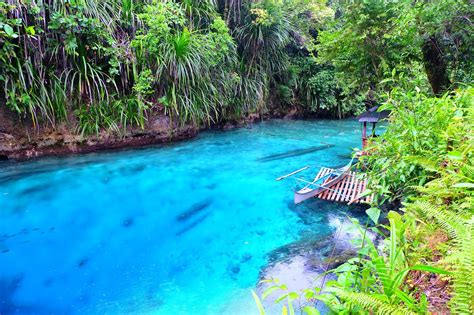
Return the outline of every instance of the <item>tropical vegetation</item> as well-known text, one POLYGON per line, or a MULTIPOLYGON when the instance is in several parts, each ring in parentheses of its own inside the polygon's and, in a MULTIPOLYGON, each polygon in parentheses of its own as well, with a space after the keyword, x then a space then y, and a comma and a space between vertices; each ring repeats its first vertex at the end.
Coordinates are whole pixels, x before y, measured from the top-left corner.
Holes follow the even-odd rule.
POLYGON ((149 116, 164 115, 177 124, 189 124, 197 126, 211 126, 226 120, 237 120, 251 113, 265 113, 272 101, 286 108, 299 107, 327 116, 342 116, 357 112, 359 108, 343 107, 337 99, 338 92, 333 81, 334 74, 329 66, 318 66, 315 60, 316 31, 323 27, 325 22, 333 17, 334 11, 322 1, 277 1, 273 0, 257 1, 130 0, 16 1, 0 2, 0 81, 3 86, 0 96, 1 106, 14 113, 21 122, 36 129, 46 126, 54 129, 65 124, 82 134, 93 134, 105 130, 116 133, 121 133, 132 127, 144 129, 149 116))
POLYGON ((276 301, 282 304, 282 313, 318 314, 317 302, 326 304, 332 314, 416 314, 439 313, 474 314, 474 258, 473 254, 474 186, 474 89, 472 85, 473 56, 471 48, 473 26, 471 20, 472 10, 466 1, 397 1, 342 1, 332 4, 338 14, 318 35, 317 64, 330 66, 334 74, 333 80, 342 88, 339 97, 346 97, 344 104, 348 106, 352 100, 360 99, 380 105, 380 110, 390 110, 389 123, 383 135, 372 140, 365 156, 360 159, 359 165, 368 175, 370 189, 366 192, 377 196, 367 213, 367 223, 353 222, 360 230, 360 238, 353 244, 358 250, 357 255, 321 276, 334 280, 326 281, 320 286, 293 293, 276 279, 271 279, 260 297, 254 294, 260 314, 266 313, 261 301, 272 295, 280 294, 276 301), (369 232, 378 235, 375 241, 368 236, 369 232))
POLYGON ((277 301, 283 303, 283 313, 294 313, 297 299, 303 313, 318 314, 316 303, 325 303, 332 313, 353 314, 399 314, 451 312, 457 314, 474 314, 474 137, 474 96, 473 9, 470 0, 401 1, 379 0, 107 0, 7 0, 0 2, 0 110, 7 111, 14 121, 38 132, 45 127, 54 129, 65 126, 75 133, 85 136, 106 132, 121 135, 132 129, 145 129, 154 117, 166 117, 172 126, 207 127, 241 119, 251 114, 285 114, 293 111, 318 117, 341 118, 357 114, 374 105, 391 112, 386 132, 371 142, 368 156, 361 158, 359 165, 368 175, 370 192, 378 196, 367 211, 367 223, 356 222, 362 236, 357 242, 358 254, 330 272, 335 278, 320 287, 292 293, 275 279, 269 280, 270 287, 260 298, 254 293, 260 313, 265 312, 260 299, 284 291, 277 301), (368 230, 379 235, 376 242, 367 236, 368 230), (433 287, 444 294, 434 296, 433 287))

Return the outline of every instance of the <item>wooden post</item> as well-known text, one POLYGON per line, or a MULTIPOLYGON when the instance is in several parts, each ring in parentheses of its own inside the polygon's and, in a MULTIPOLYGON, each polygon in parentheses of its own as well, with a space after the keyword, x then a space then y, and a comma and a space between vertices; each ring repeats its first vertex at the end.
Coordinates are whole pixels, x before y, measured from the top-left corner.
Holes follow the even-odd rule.
POLYGON ((367 138, 367 122, 365 122, 363 123, 362 140, 362 149, 364 149, 366 147, 367 143, 366 144, 367 138))

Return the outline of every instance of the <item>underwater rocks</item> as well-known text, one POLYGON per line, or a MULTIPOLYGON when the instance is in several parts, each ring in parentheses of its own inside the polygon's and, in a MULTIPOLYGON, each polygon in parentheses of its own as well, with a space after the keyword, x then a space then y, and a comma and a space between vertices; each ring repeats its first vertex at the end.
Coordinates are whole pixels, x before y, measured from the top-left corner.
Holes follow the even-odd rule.
POLYGON ((124 220, 123 219, 122 226, 126 228, 130 227, 134 224, 134 220, 131 216, 130 218, 128 218, 124 220))
POLYGON ((84 267, 89 261, 89 258, 85 258, 81 259, 78 263, 77 266, 80 268, 84 267))
MULTIPOLYGON (((14 297, 23 280, 23 275, 19 275, 12 278, 6 278, 0 277, 0 314, 11 314, 15 313, 19 314, 22 311, 26 313, 26 309, 20 308, 15 301, 14 297)), ((32 313, 30 308, 28 313, 32 313)))
MULTIPOLYGON (((273 283, 262 283, 261 280, 270 279, 278 279, 280 284, 285 284, 290 292, 300 292, 305 289, 323 286, 324 282, 334 278, 334 275, 329 274, 323 278, 322 274, 341 265, 349 259, 357 255, 357 243, 360 239, 360 235, 355 227, 350 220, 333 217, 329 219, 329 225, 333 226, 334 233, 323 237, 311 236, 303 238, 280 248, 270 253, 268 265, 261 271, 256 289, 260 296, 273 283)), ((264 300, 264 306, 271 311, 275 306, 273 301, 281 295, 277 293, 264 300)), ((375 241, 376 235, 369 231, 367 237, 375 241)))
POLYGON ((234 274, 238 274, 240 271, 240 266, 236 264, 235 264, 230 267, 230 271, 234 274))
MULTIPOLYGON (((230 277, 234 280, 238 280, 238 276, 241 271, 241 270, 246 268, 246 264, 250 262, 251 261, 253 257, 250 253, 245 253, 240 257, 240 261, 237 256, 236 259, 227 266, 227 272, 230 277)), ((245 274, 245 272, 242 273, 245 274)))

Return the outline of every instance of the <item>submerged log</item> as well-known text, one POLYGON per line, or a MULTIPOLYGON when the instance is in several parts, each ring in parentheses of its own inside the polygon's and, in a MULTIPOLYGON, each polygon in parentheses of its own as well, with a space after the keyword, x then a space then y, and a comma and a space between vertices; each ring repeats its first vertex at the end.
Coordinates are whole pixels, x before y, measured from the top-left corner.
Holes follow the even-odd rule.
POLYGON ((333 144, 325 144, 320 146, 316 146, 304 149, 299 149, 273 155, 272 155, 258 159, 258 161, 263 162, 271 161, 276 160, 303 155, 322 150, 330 148, 334 146, 333 144))

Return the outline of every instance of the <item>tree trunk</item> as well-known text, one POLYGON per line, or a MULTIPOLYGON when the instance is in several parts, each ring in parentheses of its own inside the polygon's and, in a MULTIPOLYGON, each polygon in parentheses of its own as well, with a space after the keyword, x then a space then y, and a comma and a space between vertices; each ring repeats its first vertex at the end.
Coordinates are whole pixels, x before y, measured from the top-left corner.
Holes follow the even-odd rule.
POLYGON ((429 82, 435 95, 440 96, 447 90, 451 83, 449 79, 447 70, 447 66, 442 53, 438 40, 435 36, 429 36, 425 41, 422 48, 425 70, 427 74, 429 82))

